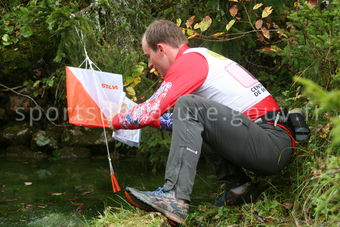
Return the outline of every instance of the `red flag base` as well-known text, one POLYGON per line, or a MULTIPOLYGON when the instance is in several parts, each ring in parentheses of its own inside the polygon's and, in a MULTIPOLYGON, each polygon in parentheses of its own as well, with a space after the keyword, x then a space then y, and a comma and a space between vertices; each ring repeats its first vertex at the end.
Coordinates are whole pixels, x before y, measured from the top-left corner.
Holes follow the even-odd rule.
POLYGON ((114 194, 116 192, 122 191, 121 190, 121 189, 116 178, 115 174, 113 173, 110 174, 112 186, 114 194))

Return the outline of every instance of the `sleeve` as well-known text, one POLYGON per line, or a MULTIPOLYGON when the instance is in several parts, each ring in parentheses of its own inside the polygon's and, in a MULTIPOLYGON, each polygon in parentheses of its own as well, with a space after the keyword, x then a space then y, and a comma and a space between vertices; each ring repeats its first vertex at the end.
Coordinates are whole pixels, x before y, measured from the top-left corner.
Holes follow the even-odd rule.
POLYGON ((113 118, 112 123, 114 129, 135 129, 150 126, 159 128, 161 126, 160 117, 169 109, 175 105, 177 99, 181 96, 186 94, 190 94, 199 88, 204 82, 208 73, 208 64, 205 58, 200 54, 191 52, 178 57, 168 70, 160 87, 148 100, 135 106, 124 113, 119 113, 113 118))
POLYGON ((172 131, 173 121, 173 113, 164 113, 160 118, 160 128, 167 131, 172 131))

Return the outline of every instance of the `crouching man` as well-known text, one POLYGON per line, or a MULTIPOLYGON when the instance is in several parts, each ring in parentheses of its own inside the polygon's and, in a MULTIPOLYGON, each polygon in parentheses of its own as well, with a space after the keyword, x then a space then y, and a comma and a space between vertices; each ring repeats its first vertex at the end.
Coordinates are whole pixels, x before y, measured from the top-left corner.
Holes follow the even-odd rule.
POLYGON ((155 210, 160 212, 168 218, 172 224, 183 224, 187 215, 198 162, 202 153, 214 164, 218 180, 226 186, 215 205, 219 206, 237 204, 254 201, 260 193, 256 186, 244 172, 242 168, 252 171, 256 174, 267 175, 275 174, 282 170, 289 162, 294 144, 290 128, 280 119, 281 109, 275 100, 259 81, 254 78, 250 73, 237 63, 205 48, 190 48, 186 37, 177 25, 167 20, 158 20, 150 24, 142 37, 142 46, 144 54, 148 59, 148 68, 155 68, 164 79, 158 90, 146 101, 123 113, 116 115, 112 120, 113 129, 134 129, 150 126, 160 128, 172 129, 172 140, 166 167, 164 185, 155 191, 141 191, 127 186, 125 194, 131 203, 145 210, 155 210), (169 117, 165 112, 174 106, 173 114, 169 117))

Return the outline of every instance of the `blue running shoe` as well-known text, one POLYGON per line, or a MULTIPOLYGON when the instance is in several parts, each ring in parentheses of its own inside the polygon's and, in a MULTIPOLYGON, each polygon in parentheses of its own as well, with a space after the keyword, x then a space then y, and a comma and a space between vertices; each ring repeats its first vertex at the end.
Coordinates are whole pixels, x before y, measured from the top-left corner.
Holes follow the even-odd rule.
POLYGON ((156 189, 158 190, 152 191, 141 191, 133 188, 129 188, 130 194, 139 200, 148 205, 168 218, 169 222, 175 225, 181 224, 185 224, 184 221, 187 215, 189 208, 189 204, 181 200, 176 199, 175 194, 173 190, 166 192, 161 188, 156 189))

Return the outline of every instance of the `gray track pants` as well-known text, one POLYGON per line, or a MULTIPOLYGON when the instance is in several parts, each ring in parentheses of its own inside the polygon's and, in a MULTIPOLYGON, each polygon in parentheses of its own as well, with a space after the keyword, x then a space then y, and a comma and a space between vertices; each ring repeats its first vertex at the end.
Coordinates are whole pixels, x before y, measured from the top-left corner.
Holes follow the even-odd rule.
POLYGON ((166 166, 164 191, 175 189, 177 199, 181 199, 189 201, 193 186, 196 173, 196 168, 202 151, 210 161, 212 161, 215 167, 219 181, 226 183, 231 187, 239 185, 249 180, 241 168, 244 168, 262 175, 269 175, 277 173, 281 170, 288 164, 292 152, 290 136, 280 127, 267 124, 256 124, 240 113, 216 102, 199 97, 195 95, 184 95, 177 100, 174 111, 173 118, 173 129, 171 147, 166 166))

